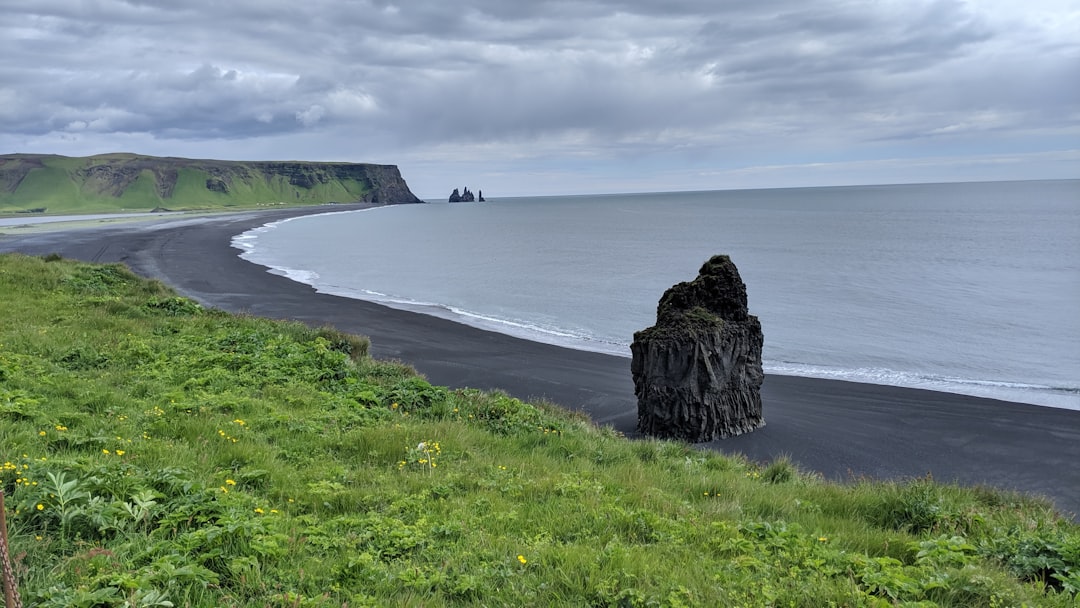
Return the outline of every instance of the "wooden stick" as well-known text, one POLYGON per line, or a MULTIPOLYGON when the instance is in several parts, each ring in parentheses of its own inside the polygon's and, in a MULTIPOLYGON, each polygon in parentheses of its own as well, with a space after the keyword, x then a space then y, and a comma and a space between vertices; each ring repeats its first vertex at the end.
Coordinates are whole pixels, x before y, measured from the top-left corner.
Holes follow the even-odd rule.
POLYGON ((4 491, 0 488, 0 560, 2 567, 5 608, 21 608, 21 603, 18 598, 15 579, 10 560, 6 520, 6 510, 4 504, 4 491))

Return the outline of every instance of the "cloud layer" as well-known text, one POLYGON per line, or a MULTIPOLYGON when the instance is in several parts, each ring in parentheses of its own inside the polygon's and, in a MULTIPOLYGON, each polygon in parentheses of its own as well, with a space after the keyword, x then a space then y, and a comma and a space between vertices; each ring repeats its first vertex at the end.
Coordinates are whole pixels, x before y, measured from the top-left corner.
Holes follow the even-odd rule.
POLYGON ((764 0, 758 2, 590 0, 526 2, 415 0, 398 4, 377 0, 233 0, 225 3, 207 0, 4 0, 5 19, 0 24, 0 146, 5 150, 83 154, 118 150, 222 158, 296 158, 398 163, 421 194, 438 194, 458 175, 509 194, 726 187, 942 179, 927 167, 953 166, 944 179, 1077 177, 1076 143, 1080 130, 1080 13, 1070 1, 1036 0, 1031 2, 927 0, 873 2, 764 0), (849 177, 814 168, 851 166, 849 177))

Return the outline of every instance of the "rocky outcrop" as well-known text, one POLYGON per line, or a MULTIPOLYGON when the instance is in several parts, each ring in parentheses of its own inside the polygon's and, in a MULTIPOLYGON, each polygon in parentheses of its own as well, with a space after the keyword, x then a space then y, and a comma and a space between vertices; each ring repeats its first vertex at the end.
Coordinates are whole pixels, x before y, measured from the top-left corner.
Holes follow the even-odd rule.
POLYGON ((763 338, 760 322, 748 312, 746 288, 729 256, 717 255, 704 263, 696 280, 677 284, 665 292, 658 305, 656 326, 634 333, 631 368, 638 402, 638 430, 645 435, 699 442, 739 435, 764 426, 760 389, 764 376, 761 362, 763 338))
POLYGON ((423 202, 411 192, 401 175, 397 166, 353 163, 264 162, 249 162, 244 164, 261 174, 270 178, 277 176, 286 177, 290 185, 309 191, 320 186, 334 183, 349 184, 358 183, 365 191, 353 200, 325 201, 328 202, 367 202, 383 204, 404 203, 416 203, 423 202))
POLYGON ((228 185, 223 179, 217 177, 213 177, 206 180, 205 185, 208 191, 221 193, 223 194, 227 194, 229 190, 228 185))
POLYGON ((454 203, 459 202, 475 202, 475 195, 466 187, 464 187, 464 191, 460 193, 456 187, 449 197, 448 202, 454 203))

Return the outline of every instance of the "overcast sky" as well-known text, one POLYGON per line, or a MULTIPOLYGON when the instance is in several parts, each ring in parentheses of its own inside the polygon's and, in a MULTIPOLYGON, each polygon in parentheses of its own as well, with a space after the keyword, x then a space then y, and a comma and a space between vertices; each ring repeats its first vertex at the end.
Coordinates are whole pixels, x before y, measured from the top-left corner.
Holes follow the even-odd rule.
POLYGON ((486 196, 777 187, 819 185, 1080 177, 1080 3, 1075 0, 471 0, 0 0, 0 152, 40 152, 77 156, 116 151, 201 158, 326 160, 398 164, 414 192, 424 198, 444 198, 453 187, 483 188, 486 196))

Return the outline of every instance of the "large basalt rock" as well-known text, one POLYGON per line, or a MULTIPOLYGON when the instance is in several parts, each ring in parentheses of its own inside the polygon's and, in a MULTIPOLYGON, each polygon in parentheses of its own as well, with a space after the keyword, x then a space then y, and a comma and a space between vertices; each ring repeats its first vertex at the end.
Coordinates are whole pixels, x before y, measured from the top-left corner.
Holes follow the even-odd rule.
POLYGON ((456 187, 449 197, 448 202, 454 203, 461 202, 475 202, 475 195, 466 187, 464 187, 464 191, 460 193, 456 187))
POLYGON ((729 256, 719 255, 707 260, 694 281, 679 283, 665 292, 658 305, 656 325, 635 333, 632 345, 632 372, 638 403, 638 430, 645 435, 696 442, 703 442, 738 435, 764 426, 760 389, 764 377, 761 361, 763 338, 760 322, 748 312, 746 288, 729 256))

